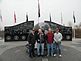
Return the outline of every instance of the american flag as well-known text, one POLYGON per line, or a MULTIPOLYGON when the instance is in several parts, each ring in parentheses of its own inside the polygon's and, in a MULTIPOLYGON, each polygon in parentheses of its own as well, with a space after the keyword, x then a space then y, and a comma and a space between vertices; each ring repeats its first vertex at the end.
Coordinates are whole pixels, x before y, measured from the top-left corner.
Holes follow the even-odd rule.
POLYGON ((0 19, 2 22, 2 17, 1 12, 0 10, 0 19))
POLYGON ((14 23, 16 23, 16 15, 14 10, 14 23))

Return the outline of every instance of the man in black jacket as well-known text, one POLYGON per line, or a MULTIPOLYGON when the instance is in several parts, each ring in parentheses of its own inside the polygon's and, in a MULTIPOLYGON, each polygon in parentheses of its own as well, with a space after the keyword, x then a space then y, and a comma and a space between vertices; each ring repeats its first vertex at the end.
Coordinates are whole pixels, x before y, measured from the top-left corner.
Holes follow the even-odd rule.
POLYGON ((35 31, 33 29, 32 32, 28 35, 28 39, 27 39, 29 43, 29 57, 33 57, 32 56, 34 57, 35 55, 34 51, 35 43, 35 31))
POLYGON ((42 55, 43 57, 44 53, 44 47, 45 39, 45 35, 42 31, 41 29, 38 30, 37 43, 37 52, 38 56, 42 55), (40 50, 41 50, 41 51, 40 52, 40 50))

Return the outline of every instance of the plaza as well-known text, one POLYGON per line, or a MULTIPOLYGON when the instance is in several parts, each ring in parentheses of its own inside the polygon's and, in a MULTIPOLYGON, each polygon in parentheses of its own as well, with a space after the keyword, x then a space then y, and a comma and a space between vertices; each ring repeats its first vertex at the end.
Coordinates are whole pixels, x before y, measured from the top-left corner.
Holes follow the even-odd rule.
POLYGON ((57 56, 55 57, 50 57, 52 56, 46 57, 48 56, 41 57, 37 57, 37 56, 32 58, 32 60, 28 55, 28 53, 26 53, 27 48, 25 46, 27 41, 19 41, 15 42, 17 41, 11 42, 0 42, 0 61, 81 61, 81 39, 74 39, 71 41, 62 41, 62 57, 57 56))

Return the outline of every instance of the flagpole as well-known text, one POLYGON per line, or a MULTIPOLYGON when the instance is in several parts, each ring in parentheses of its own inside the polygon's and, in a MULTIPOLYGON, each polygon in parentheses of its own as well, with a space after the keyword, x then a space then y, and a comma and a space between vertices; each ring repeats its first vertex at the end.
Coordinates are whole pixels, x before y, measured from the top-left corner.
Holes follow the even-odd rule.
POLYGON ((38 1, 38 26, 40 27, 39 23, 40 13, 40 7, 39 0, 38 1))
POLYGON ((2 13, 0 9, 0 32, 2 29, 2 13))
POLYGON ((75 17, 74 12, 73 10, 73 14, 74 24, 74 40, 75 38, 75 17))
POLYGON ((14 10, 14 23, 16 23, 16 14, 14 10))
POLYGON ((39 16, 38 19, 38 25, 40 28, 39 23, 39 16))
POLYGON ((63 23, 62 12, 61 13, 61 23, 63 26, 63 23))
POLYGON ((50 21, 50 27, 51 29, 51 24, 52 20, 51 19, 51 13, 49 13, 50 21))
POLYGON ((74 40, 75 38, 75 22, 74 24, 74 40))
POLYGON ((26 12, 26 22, 28 22, 28 12, 26 12))

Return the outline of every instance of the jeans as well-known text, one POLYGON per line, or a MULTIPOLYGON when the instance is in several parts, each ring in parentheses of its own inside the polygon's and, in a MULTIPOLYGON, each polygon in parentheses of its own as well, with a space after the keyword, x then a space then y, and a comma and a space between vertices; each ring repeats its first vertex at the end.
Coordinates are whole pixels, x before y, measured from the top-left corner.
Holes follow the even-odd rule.
POLYGON ((44 55, 44 43, 37 43, 37 54, 40 55, 44 55))
POLYGON ((31 56, 35 56, 34 49, 34 44, 31 44, 29 47, 29 54, 30 58, 31 56))
POLYGON ((57 54, 57 51, 60 55, 61 53, 61 43, 56 43, 55 41, 54 46, 54 54, 57 54))
POLYGON ((53 55, 53 43, 49 44, 48 42, 47 46, 48 52, 48 57, 50 54, 50 52, 52 57, 53 55))
POLYGON ((56 54, 56 45, 57 44, 53 43, 53 47, 54 51, 53 49, 54 54, 56 54))

